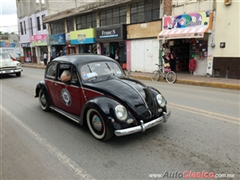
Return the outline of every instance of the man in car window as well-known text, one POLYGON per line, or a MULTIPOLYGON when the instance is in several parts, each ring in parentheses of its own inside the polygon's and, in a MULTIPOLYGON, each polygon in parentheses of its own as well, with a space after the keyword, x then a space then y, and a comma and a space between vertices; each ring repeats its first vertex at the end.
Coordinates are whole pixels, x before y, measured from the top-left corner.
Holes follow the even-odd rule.
POLYGON ((73 70, 72 76, 73 74, 73 78, 72 78, 70 69, 72 68, 70 66, 68 70, 64 70, 63 73, 62 73, 60 78, 62 82, 66 82, 72 80, 70 79, 77 80, 77 75, 75 70, 73 70))

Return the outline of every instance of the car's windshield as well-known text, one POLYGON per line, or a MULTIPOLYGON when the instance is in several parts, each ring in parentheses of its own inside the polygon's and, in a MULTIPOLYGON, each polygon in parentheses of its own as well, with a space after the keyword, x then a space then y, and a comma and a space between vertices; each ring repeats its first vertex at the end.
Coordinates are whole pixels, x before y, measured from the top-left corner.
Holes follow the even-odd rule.
POLYGON ((100 61, 102 62, 93 62, 86 64, 83 66, 82 66, 80 70, 83 81, 88 81, 91 79, 97 79, 102 76, 108 77, 109 79, 110 75, 112 77, 116 76, 119 77, 123 76, 123 73, 118 64, 114 62, 100 61))
POLYGON ((11 58, 9 54, 7 53, 0 53, 0 59, 10 59, 11 58))

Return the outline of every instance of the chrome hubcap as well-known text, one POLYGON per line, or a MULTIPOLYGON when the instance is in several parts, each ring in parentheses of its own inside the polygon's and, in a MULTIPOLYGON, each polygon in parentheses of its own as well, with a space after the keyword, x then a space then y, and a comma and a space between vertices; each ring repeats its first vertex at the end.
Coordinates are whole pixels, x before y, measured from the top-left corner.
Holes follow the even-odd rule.
POLYGON ((100 118, 96 115, 94 115, 92 119, 92 123, 94 128, 98 131, 101 131, 102 129, 102 123, 100 118))
POLYGON ((42 104, 44 104, 45 106, 46 102, 46 99, 44 94, 41 95, 41 100, 42 104))

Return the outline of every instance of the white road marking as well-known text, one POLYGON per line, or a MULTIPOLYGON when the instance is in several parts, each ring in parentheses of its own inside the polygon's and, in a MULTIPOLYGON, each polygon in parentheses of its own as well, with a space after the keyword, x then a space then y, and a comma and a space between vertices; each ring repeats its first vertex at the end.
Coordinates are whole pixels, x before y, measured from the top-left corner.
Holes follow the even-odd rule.
POLYGON ((76 163, 68 157, 65 154, 55 147, 45 139, 35 132, 29 127, 25 124, 19 119, 6 109, 1 105, 0 106, 0 111, 4 112, 6 115, 12 119, 21 127, 34 139, 45 148, 53 155, 63 164, 70 169, 76 173, 76 175, 80 177, 81 178, 89 180, 93 180, 94 178, 83 169, 76 163))
POLYGON ((173 103, 169 103, 168 106, 168 107, 180 110, 181 111, 189 112, 190 113, 197 114, 201 116, 204 116, 212 118, 223 121, 231 123, 240 125, 240 118, 238 118, 231 116, 226 115, 212 112, 211 111, 207 111, 199 109, 186 106, 185 106, 178 104, 173 103))

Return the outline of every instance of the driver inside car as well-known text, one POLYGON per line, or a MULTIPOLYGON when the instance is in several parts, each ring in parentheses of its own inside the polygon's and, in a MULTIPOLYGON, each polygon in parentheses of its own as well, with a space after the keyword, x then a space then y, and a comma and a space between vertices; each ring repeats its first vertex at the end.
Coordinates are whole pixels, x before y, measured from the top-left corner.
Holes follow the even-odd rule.
POLYGON ((64 70, 62 73, 60 78, 62 82, 67 82, 72 80, 76 81, 77 79, 77 75, 75 70, 73 70, 72 75, 70 69, 72 68, 67 69, 69 70, 64 70))

